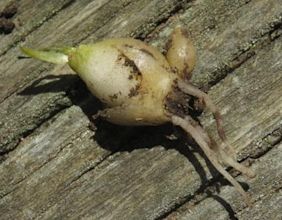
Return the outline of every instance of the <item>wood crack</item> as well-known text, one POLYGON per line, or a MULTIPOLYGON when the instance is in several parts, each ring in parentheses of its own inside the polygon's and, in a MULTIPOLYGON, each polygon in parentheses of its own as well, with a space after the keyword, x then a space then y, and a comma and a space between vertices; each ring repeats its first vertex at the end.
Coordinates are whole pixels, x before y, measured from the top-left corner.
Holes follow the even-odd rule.
POLYGON ((18 181, 12 184, 15 186, 9 191, 3 194, 0 194, 0 200, 4 198, 6 196, 18 189, 20 187, 19 185, 27 179, 36 173, 45 166, 49 163, 51 162, 58 157, 59 154, 65 149, 71 146, 73 144, 71 144, 75 139, 79 138, 84 131, 80 131, 76 136, 71 136, 68 138, 68 142, 59 146, 57 151, 43 163, 35 169, 30 173, 18 181))
POLYGON ((14 151, 21 142, 21 140, 23 140, 29 136, 30 135, 43 124, 55 116, 59 113, 70 107, 71 106, 67 106, 59 105, 52 111, 48 112, 48 116, 47 117, 43 117, 42 120, 38 121, 37 122, 31 129, 24 130, 24 131, 16 136, 15 136, 10 140, 5 143, 0 145, 0 164, 5 160, 12 151, 14 151))
POLYGON ((245 45, 243 45, 234 52, 235 56, 228 61, 226 61, 214 72, 212 72, 209 74, 219 76, 214 79, 210 80, 207 87, 204 88, 207 89, 217 84, 227 76, 232 73, 250 59, 256 55, 257 51, 263 48, 268 46, 276 40, 281 37, 282 33, 282 14, 277 16, 274 20, 267 24, 264 33, 258 33, 251 38, 245 45))
POLYGON ((108 154, 104 157, 103 157, 99 160, 95 162, 95 163, 88 167, 66 184, 66 188, 69 187, 71 188, 71 185, 74 184, 83 177, 83 176, 92 171, 101 165, 116 153, 118 153, 113 151, 114 152, 112 152, 108 154))

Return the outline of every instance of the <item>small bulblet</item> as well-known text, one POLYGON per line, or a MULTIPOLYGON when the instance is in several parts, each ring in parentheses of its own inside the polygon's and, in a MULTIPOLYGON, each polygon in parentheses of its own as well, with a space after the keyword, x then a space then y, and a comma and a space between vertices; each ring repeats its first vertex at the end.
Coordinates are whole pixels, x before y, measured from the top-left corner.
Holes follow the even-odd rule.
POLYGON ((72 51, 68 56, 68 62, 70 66, 83 80, 87 85, 90 91, 104 103, 108 109, 103 111, 103 115, 108 121, 119 124, 128 125, 150 125, 161 124, 169 120, 166 114, 163 103, 173 84, 176 76, 171 70, 169 65, 165 58, 160 52, 140 41, 132 39, 110 39, 91 45, 82 45, 72 51))

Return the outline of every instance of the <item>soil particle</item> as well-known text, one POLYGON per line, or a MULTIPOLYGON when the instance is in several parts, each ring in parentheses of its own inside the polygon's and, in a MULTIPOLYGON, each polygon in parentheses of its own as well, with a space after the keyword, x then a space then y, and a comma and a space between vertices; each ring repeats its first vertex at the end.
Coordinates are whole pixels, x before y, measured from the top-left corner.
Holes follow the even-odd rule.
POLYGON ((3 17, 8 19, 11 18, 17 13, 18 7, 16 3, 17 2, 12 2, 6 6, 2 11, 1 13, 0 11, 0 17, 3 17))
POLYGON ((6 34, 10 34, 13 30, 15 27, 15 25, 14 22, 10 19, 17 13, 18 7, 16 2, 10 2, 0 13, 0 33, 6 34))
POLYGON ((136 87, 130 89, 130 93, 128 95, 129 99, 130 98, 134 96, 138 95, 139 91, 138 91, 140 87, 139 83, 136 87))
POLYGON ((8 34, 12 32, 15 27, 15 26, 14 22, 8 19, 4 18, 0 18, 0 33, 8 34))

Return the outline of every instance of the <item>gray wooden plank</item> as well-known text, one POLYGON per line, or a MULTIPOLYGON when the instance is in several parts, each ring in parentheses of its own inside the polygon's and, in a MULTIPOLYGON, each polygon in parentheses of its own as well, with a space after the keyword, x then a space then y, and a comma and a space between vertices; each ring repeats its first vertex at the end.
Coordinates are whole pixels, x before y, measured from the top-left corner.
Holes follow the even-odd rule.
MULTIPOLYGON (((281 160, 282 148, 282 144, 279 144, 266 154, 258 159, 252 166, 258 176, 255 178, 249 181, 250 187, 250 191, 252 195, 254 203, 252 207, 244 208, 240 199, 234 189, 229 186, 224 186, 219 194, 215 194, 205 199, 196 205, 190 204, 185 204, 180 210, 173 213, 165 219, 192 219, 247 219, 281 219, 282 215, 281 211, 282 205, 282 190, 281 192, 282 174, 281 170, 282 168, 281 160), (233 206, 227 207, 228 202, 233 206)), ((243 180, 242 178, 238 178, 238 180, 243 180)))
MULTIPOLYGON (((162 211, 163 207, 169 205, 171 200, 181 196, 183 191, 187 190, 190 177, 184 174, 193 172, 189 166, 184 166, 187 162, 186 157, 179 157, 178 153, 174 151, 167 151, 159 147, 149 150, 136 150, 131 153, 116 154, 113 158, 110 157, 99 166, 84 175, 76 181, 69 185, 64 182, 70 179, 69 175, 76 171, 77 162, 73 163, 75 167, 70 167, 71 158, 74 162, 79 156, 84 164, 85 158, 81 157, 80 153, 83 149, 77 152, 75 157, 73 151, 69 150, 69 154, 64 151, 51 161, 19 185, 18 189, 10 193, 1 199, 1 205, 2 219, 9 218, 27 218, 32 217, 50 219, 56 219, 69 218, 74 219, 90 217, 97 219, 102 219, 147 218, 151 219, 162 211), (180 169, 183 175, 171 175, 173 170, 179 172, 180 169), (173 189, 178 186, 177 192, 173 189), (176 159, 179 163, 173 163, 176 159)), ((199 181, 192 181, 195 185, 199 185, 199 181)), ((94 155, 94 152, 89 151, 90 146, 88 146, 88 152, 94 155)))
MULTIPOLYGON (((151 149, 142 148, 137 150, 117 153, 110 157, 110 152, 99 145, 91 139, 93 133, 86 128, 88 121, 87 117, 76 107, 72 107, 61 114, 53 121, 48 122, 25 140, 13 151, 8 154, 6 160, 0 165, 1 179, 1 190, 0 209, 3 214, 0 218, 20 218, 24 219, 33 218, 86 218, 125 219, 153 219, 168 213, 177 205, 193 197, 201 186, 202 180, 195 168, 184 156, 175 150, 167 150, 162 147, 155 147, 151 149), (54 143, 49 141, 59 137, 54 143)), ((262 150, 257 145, 252 150, 252 144, 280 126, 281 116, 281 66, 281 38, 268 40, 264 36, 260 37, 255 49, 256 54, 225 79, 209 91, 211 95, 223 110, 228 136, 238 151, 245 153, 240 158, 256 155, 262 150)), ((210 45, 211 41, 216 43, 211 48, 211 54, 219 53, 220 60, 211 59, 204 61, 206 47, 199 47, 201 61, 197 71, 206 69, 208 74, 226 74, 230 72, 223 67, 230 65, 218 63, 225 56, 230 60, 240 57, 237 52, 238 47, 258 36, 257 22, 264 27, 269 27, 279 14, 279 7, 269 7, 275 5, 278 1, 269 1, 270 5, 262 5, 262 1, 252 1, 248 4, 234 4, 229 11, 222 1, 217 1, 214 7, 221 5, 221 9, 227 15, 237 8, 237 17, 232 15, 226 24, 223 19, 218 22, 219 28, 212 29, 225 43, 234 33, 238 34, 226 50, 225 45, 220 43, 218 39, 207 39, 206 29, 199 25, 199 37, 196 41, 197 45, 210 45), (245 30, 234 31, 234 26, 228 28, 228 24, 232 21, 241 28, 245 27, 244 23, 250 23, 245 30), (248 13, 244 18, 238 19, 241 13, 248 13), (255 16, 259 11, 266 17, 255 16), (214 72, 215 67, 225 71, 214 72)), ((10 133, 16 138, 21 136, 20 128, 26 124, 34 126, 31 130, 44 121, 44 116, 52 111, 48 108, 43 115, 40 111, 45 108, 49 100, 50 106, 65 103, 61 109, 72 104, 70 98, 61 90, 59 94, 55 91, 54 95, 48 94, 42 94, 30 95, 18 103, 23 97, 17 95, 13 95, 3 102, 1 115, 7 116, 2 122, 3 134, 9 134, 9 129, 15 129, 10 133), (13 119, 20 114, 24 114, 20 123, 13 119), (15 106, 19 108, 14 114, 15 106), (32 111, 35 105, 37 111, 32 111)), ((207 0, 205 6, 196 4, 187 12, 189 16, 192 9, 201 14, 211 6, 207 0)), ((213 122, 207 114, 202 119, 203 124, 212 132, 213 122)), ((121 34, 124 21, 122 17, 118 19, 113 19, 115 25, 120 24, 117 33, 121 34)), ((265 197, 266 201, 279 201, 279 197, 270 196, 265 197)), ((201 158, 198 166, 202 165, 209 179, 211 178, 201 158)), ((242 203, 241 196, 230 202, 242 203)), ((267 29, 266 34, 272 34, 274 29, 267 29)), ((204 84, 213 80, 208 76, 204 84)), ((115 34, 114 28, 106 34, 115 34)), ((102 32, 97 31, 97 36, 103 36, 102 32)), ((48 70, 55 73, 59 69, 52 69, 48 70)), ((68 70, 63 69, 62 72, 66 74, 68 70)), ((241 213, 246 210, 243 205, 241 213)), ((227 187, 228 192, 234 190, 227 187)), ((234 191, 235 197, 239 195, 234 191)), ((109 140, 112 134, 108 134, 109 140)), ((172 24, 168 29, 170 32, 172 24)), ((255 165, 260 163, 259 159, 255 165)))
MULTIPOLYGON (((190 198, 199 188, 201 183, 198 175, 190 163, 185 162, 185 158, 174 151, 169 152, 155 148, 149 151, 145 149, 129 153, 122 153, 107 161, 101 164, 102 168, 98 167, 81 178, 74 185, 75 189, 66 192, 67 195, 61 195, 64 199, 51 207, 40 217, 51 218, 61 218, 72 210, 76 210, 70 215, 74 218, 88 217, 92 216, 95 219, 133 219, 138 218, 153 219, 161 215, 168 208, 177 204, 183 197, 190 198)), ((236 129, 232 130, 231 140, 237 149, 246 148, 249 144, 251 140, 256 140, 262 135, 259 131, 268 128, 268 122, 273 127, 281 125, 281 116, 280 112, 282 103, 280 99, 281 78, 281 74, 278 74, 281 69, 281 56, 276 53, 281 50, 282 42, 280 38, 269 47, 262 50, 252 59, 247 62, 232 75, 229 76, 218 85, 211 89, 211 95, 223 89, 227 93, 218 98, 224 106, 232 105, 234 100, 238 96, 229 83, 234 79, 240 82, 247 82, 240 85, 240 90, 244 92, 244 96, 249 100, 246 107, 253 111, 247 111, 243 114, 246 118, 240 118, 242 108, 231 107, 229 111, 225 111, 225 117, 236 115, 241 119, 232 121, 229 125, 235 128, 240 126, 243 131, 239 133, 236 129), (247 128, 251 127, 247 122, 249 118, 253 123, 258 114, 263 122, 256 124, 255 129, 244 129, 245 123, 247 128), (264 73, 268 73, 268 78, 256 84, 256 90, 257 94, 252 90, 253 86, 252 82, 254 75, 258 78, 265 78, 264 73), (254 70, 250 63, 256 62, 261 63, 260 60, 264 60, 268 57, 266 65, 259 69, 254 70), (268 105, 270 110, 266 111, 261 110, 266 106, 257 107, 257 104, 264 98, 263 102, 268 105), (254 94, 256 98, 252 101, 247 94, 254 94), (241 134, 239 143, 235 141, 238 134, 241 134), (269 91, 274 100, 269 99, 269 91), (244 124, 241 120, 246 121, 244 124), (228 91, 232 91, 230 95, 228 91)), ((247 208, 238 193, 233 191, 235 200, 231 200, 233 205, 239 204, 240 209, 247 208)), ((255 180, 263 184, 260 180, 262 174, 258 171, 258 176, 255 180)), ((273 175, 269 175, 267 181, 272 181, 273 175)), ((278 156, 276 160, 279 163, 279 155, 273 154, 278 156)), ((278 187, 282 187, 277 180, 278 187)), ((274 169, 273 173, 278 173, 274 169)), ((246 181, 251 183, 251 179, 246 181)), ((235 88, 239 85, 234 84, 235 88)), ((253 150, 256 150, 253 145, 253 150)))
POLYGON ((92 139, 93 133, 88 128, 88 119, 80 109, 74 106, 59 115, 53 120, 44 124, 38 131, 21 142, 15 151, 11 152, 9 158, 2 163, 0 169, 1 200, 0 204, 1 214, 1 219, 27 219, 36 216, 60 197, 61 193, 65 191, 68 186, 87 170, 101 162, 105 156, 111 153, 103 148, 98 147, 97 143, 92 139))
MULTIPOLYGON (((21 197, 16 206, 18 210, 25 210, 28 203, 28 212, 32 217, 32 214, 41 213, 40 217, 51 218, 64 218, 71 210, 75 210, 72 214, 73 218, 85 217, 89 216, 108 219, 112 217, 119 218, 125 217, 131 219, 135 217, 144 217, 144 208, 147 212, 144 218, 151 219, 160 215, 181 197, 188 197, 196 191, 200 186, 200 180, 197 173, 185 158, 173 150, 166 151, 162 148, 156 148, 149 150, 143 149, 128 153, 117 154, 112 158, 107 159, 102 164, 80 178, 69 186, 59 190, 55 187, 58 176, 62 177, 62 175, 55 172, 51 175, 50 171, 52 167, 56 167, 54 171, 60 172, 63 169, 58 169, 58 163, 63 163, 62 167, 68 167, 70 162, 75 160, 66 159, 62 162, 56 158, 50 161, 26 180, 22 181, 19 187, 1 199, 4 205, 10 203, 25 192, 29 195, 31 189, 35 190, 32 198, 21 197), (41 186, 42 182, 47 182, 50 187, 46 194, 45 188, 41 186), (46 199, 50 206, 45 207, 46 199), (44 179, 39 181, 37 175, 44 179), (106 203, 108 208, 104 208, 106 203), (44 198, 43 202, 40 198, 44 198), (123 210, 127 210, 126 214, 123 210)), ((270 63, 276 64, 263 66, 269 70, 268 78, 272 83, 271 77, 279 76, 275 70, 280 70, 281 63, 276 61, 282 60, 280 56, 277 56, 276 51, 280 51, 281 43, 281 39, 272 45, 273 49, 265 48, 265 51, 261 51, 253 60, 259 61, 265 57, 272 55, 271 59, 268 59, 270 63)), ((225 86, 229 86, 228 82, 229 78, 246 79, 246 72, 239 70, 225 79, 221 86, 212 87, 211 94, 215 90, 219 90, 225 86)), ((16 212, 12 208, 10 213, 6 211, 7 215, 14 218, 27 215, 21 211, 16 212)), ((230 101, 230 96, 222 96, 222 102, 228 105, 230 101)), ((259 91, 263 93, 267 90, 272 91, 273 88, 259 86, 259 91)), ((249 91, 246 87, 252 87, 252 83, 246 83, 240 87, 249 91)), ((244 204, 233 190, 234 195, 240 205, 244 204)), ((248 63, 240 68, 253 68, 248 63)), ((245 143, 249 139, 248 135, 244 135, 245 143)), ((269 85, 269 81, 266 80, 262 85, 269 85)), ((251 102, 247 104, 250 108, 254 107, 251 102)), ((265 111, 262 119, 269 114, 265 111)), ((63 129, 65 126, 58 126, 57 129, 63 129)), ((260 77, 259 71, 253 73, 260 77)), ((240 112, 240 107, 235 110, 240 112)), ((233 112, 227 111, 227 115, 233 112)), ((76 121, 76 116, 74 116, 74 121, 76 121)), ((16 149, 20 151, 21 147, 16 149)), ((40 155, 45 152, 39 152, 40 155)), ((53 129, 52 125, 49 129, 53 129)), ((69 168, 69 172, 73 171, 69 168)), ((280 83, 281 81, 274 80, 280 83)))
MULTIPOLYGON (((260 50, 255 57, 251 58, 240 67, 235 70, 232 74, 228 76, 211 89, 209 93, 220 108, 224 118, 224 125, 227 135, 230 139, 232 144, 237 146, 237 150, 242 152, 246 146, 251 145, 253 140, 264 136, 280 126, 281 124, 281 111, 282 107, 281 86, 282 88, 281 61, 282 57, 280 52, 282 49, 281 37, 267 47, 260 50), (225 104, 223 100, 229 100, 225 104)), ((208 119, 206 118, 204 122, 205 126, 210 126, 215 125, 211 117, 208 119)), ((211 128, 214 132, 215 131, 215 127, 211 128)))

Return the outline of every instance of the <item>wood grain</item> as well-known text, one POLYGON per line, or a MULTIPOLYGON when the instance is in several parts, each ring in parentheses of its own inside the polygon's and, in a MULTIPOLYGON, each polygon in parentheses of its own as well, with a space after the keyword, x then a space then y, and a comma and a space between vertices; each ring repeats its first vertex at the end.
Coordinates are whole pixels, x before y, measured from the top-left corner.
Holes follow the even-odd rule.
MULTIPOLYGON (((193 1, 159 0, 149 1, 145 0, 135 1, 126 0, 38 1, 21 0, 18 14, 14 17, 24 22, 12 34, 0 36, 0 157, 0 219, 179 219, 206 219, 210 218, 235 219, 275 219, 281 209, 281 162, 282 108, 282 45, 281 34, 282 14, 280 0, 224 1, 199 0, 193 1), (162 48, 179 19, 188 28, 198 51, 198 62, 193 78, 194 83, 206 90, 221 109, 228 138, 238 153, 239 159, 250 161, 258 176, 251 181, 238 175, 238 180, 248 183, 255 203, 253 207, 247 207, 233 187, 228 186, 209 164, 196 146, 190 146, 185 138, 170 141, 165 137, 176 131, 169 125, 145 128, 130 128, 115 126, 102 121, 96 121, 97 131, 89 129, 90 118, 101 106, 88 92, 81 81, 68 68, 55 66, 29 59, 19 59, 19 45, 45 47, 65 44, 74 45, 93 42, 99 39, 116 36, 131 36, 143 39, 160 48, 162 48), (215 188, 221 189, 217 195, 215 188)), ((216 138, 214 122, 209 113, 204 113, 200 119, 205 128, 216 138)), ((9 1, 0 2, 0 8, 9 1)))

